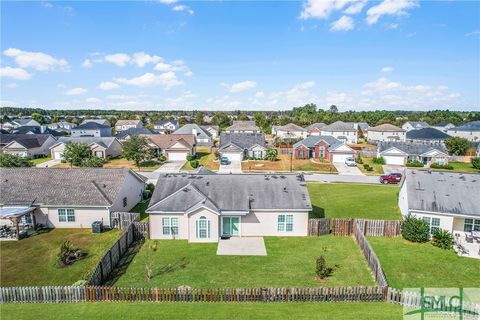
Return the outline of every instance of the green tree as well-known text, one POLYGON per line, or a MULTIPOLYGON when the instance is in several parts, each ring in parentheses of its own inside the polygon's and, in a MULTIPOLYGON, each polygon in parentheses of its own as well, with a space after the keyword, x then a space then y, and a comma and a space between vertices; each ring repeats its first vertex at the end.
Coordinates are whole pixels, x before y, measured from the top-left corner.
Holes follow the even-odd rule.
POLYGON ((331 113, 336 114, 338 113, 338 107, 335 105, 331 105, 329 109, 330 114, 331 113))
POLYGON ((103 167, 104 161, 104 159, 91 155, 90 156, 90 157, 83 159, 82 163, 81 164, 82 167, 103 167))
POLYGON ((220 113, 216 113, 212 119, 212 124, 217 125, 222 129, 231 125, 231 120, 228 116, 228 115, 222 112, 218 112, 220 113))
POLYGON ((276 161, 278 158, 278 151, 275 149, 269 149, 266 153, 265 158, 264 156, 265 160, 273 161, 276 161))
POLYGON ((200 111, 197 111, 195 114, 195 124, 199 125, 199 126, 203 124, 203 121, 204 113, 200 111))
POLYGON ((241 113, 237 116, 237 120, 242 121, 248 121, 249 119, 247 115, 248 114, 242 113, 241 113))
POLYGON ((75 142, 66 145, 62 158, 72 166, 81 166, 83 161, 88 158, 92 156, 92 152, 90 148, 87 144, 75 142))
POLYGON ((139 170, 141 163, 147 161, 151 159, 151 153, 146 138, 141 136, 133 136, 123 143, 123 156, 128 160, 133 160, 139 170))
POLYGON ((254 120, 256 124, 262 131, 266 131, 268 124, 265 113, 263 112, 256 112, 254 115, 254 120))
POLYGON ((466 139, 458 137, 452 137, 445 140, 445 145, 450 154, 455 155, 465 155, 468 150, 470 147, 470 142, 466 139))
POLYGON ((178 120, 179 126, 184 126, 186 123, 187 122, 185 118, 184 117, 180 117, 178 120))
POLYGON ((471 163, 473 167, 479 170, 480 170, 480 157, 474 157, 472 158, 471 159, 471 163))
POLYGON ((41 124, 45 123, 44 122, 44 119, 42 115, 38 113, 33 113, 31 116, 32 119, 40 123, 41 124))
POLYGON ((27 158, 22 157, 18 155, 9 154, 9 153, 0 152, 0 167, 29 167, 33 165, 33 163, 27 158))

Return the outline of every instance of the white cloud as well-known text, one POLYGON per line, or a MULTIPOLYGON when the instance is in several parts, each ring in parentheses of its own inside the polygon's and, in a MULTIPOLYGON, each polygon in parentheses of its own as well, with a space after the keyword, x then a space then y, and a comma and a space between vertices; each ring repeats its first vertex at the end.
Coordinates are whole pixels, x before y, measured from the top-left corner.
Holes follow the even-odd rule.
POLYGON ((475 30, 471 32, 465 34, 465 36, 480 35, 480 30, 475 30))
POLYGON ((352 30, 354 27, 354 22, 352 18, 344 15, 339 19, 331 24, 331 26, 330 30, 333 31, 345 31, 352 30))
POLYGON ((394 68, 390 66, 385 66, 387 67, 383 67, 381 70, 382 73, 390 73, 394 71, 394 68))
POLYGON ((163 60, 161 57, 154 55, 153 56, 145 53, 146 52, 138 52, 133 54, 133 57, 132 62, 136 64, 137 66, 142 67, 149 63, 157 63, 163 60))
POLYGON ((117 83, 109 81, 105 81, 107 82, 101 82, 97 87, 97 89, 104 90, 109 90, 116 89, 120 87, 117 83))
POLYGON ((31 79, 32 75, 30 73, 23 69, 19 68, 6 67, 2 67, 1 69, 0 67, 0 77, 6 77, 15 79, 20 80, 26 80, 31 79))
POLYGON ((172 8, 173 11, 184 11, 191 15, 195 14, 194 13, 194 12, 189 6, 183 5, 177 5, 172 8))
POLYGON ((367 12, 367 16, 366 20, 369 25, 377 23, 380 18, 385 15, 397 16, 406 15, 407 13, 407 9, 411 9, 418 6, 417 1, 413 0, 385 0, 379 4, 369 8, 367 12))
POLYGON ((385 28, 388 29, 397 29, 399 25, 397 24, 399 23, 387 23, 386 25, 385 23, 385 28))
POLYGON ((4 85, 6 86, 4 87, 11 88, 16 88, 19 86, 15 83, 9 83, 4 85))
POLYGON ((179 0, 158 0, 158 2, 165 4, 172 4, 177 2, 179 0))
POLYGON ((88 68, 92 68, 93 66, 93 64, 91 60, 89 59, 85 59, 83 63, 82 64, 83 67, 88 68))
POLYGON ((124 53, 118 53, 114 54, 106 55, 104 58, 105 61, 112 63, 120 67, 122 67, 126 66, 128 62, 130 62, 131 59, 130 56, 124 53))
POLYGON ((119 83, 136 86, 142 87, 157 86, 162 86, 166 88, 171 88, 169 87, 177 86, 183 84, 183 82, 177 79, 176 74, 170 70, 169 72, 163 73, 159 75, 156 75, 152 73, 145 73, 144 75, 128 79, 126 78, 116 78, 115 81, 119 83))
POLYGON ((188 77, 192 77, 193 76, 193 72, 192 71, 188 71, 184 73, 184 76, 188 77))
POLYGON ((310 18, 327 19, 331 13, 337 10, 341 10, 344 7, 353 0, 309 0, 303 4, 303 9, 300 15, 300 18, 305 20, 310 18))
POLYGON ((75 87, 77 88, 72 88, 64 92, 65 95, 82 95, 86 93, 87 93, 87 89, 86 89, 79 87, 75 87))
POLYGON ((369 94, 377 92, 386 91, 397 89, 401 88, 401 84, 397 82, 391 81, 388 79, 383 77, 371 82, 369 82, 364 85, 365 91, 363 91, 363 94, 369 94))
POLYGON ((256 87, 257 86, 257 82, 248 80, 246 81, 239 82, 231 85, 225 83, 221 83, 221 85, 225 87, 232 93, 242 92, 243 91, 252 89, 256 87))
POLYGON ((265 96, 265 93, 263 91, 259 91, 255 93, 254 97, 258 99, 259 98, 261 98, 265 96))
POLYGON ((85 101, 87 104, 97 106, 101 104, 102 102, 102 100, 98 98, 92 97, 88 98, 85 101))
POLYGON ((363 9, 367 3, 367 1, 365 0, 360 0, 355 2, 347 8, 344 12, 348 14, 352 14, 352 15, 360 13, 363 9))
POLYGON ((25 51, 15 48, 9 48, 3 51, 4 55, 9 57, 14 58, 16 64, 23 68, 32 68, 39 71, 46 71, 53 70, 57 68, 64 70, 68 70, 68 62, 64 59, 59 59, 44 53, 40 52, 33 52, 25 51))

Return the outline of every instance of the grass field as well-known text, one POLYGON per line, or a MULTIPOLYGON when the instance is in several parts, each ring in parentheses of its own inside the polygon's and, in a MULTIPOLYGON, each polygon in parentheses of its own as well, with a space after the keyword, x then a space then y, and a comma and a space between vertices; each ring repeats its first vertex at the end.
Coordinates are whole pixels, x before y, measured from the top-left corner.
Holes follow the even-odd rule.
POLYGON ((141 221, 146 221, 148 220, 148 216, 145 212, 145 211, 148 207, 150 200, 145 201, 141 202, 140 202, 134 207, 129 211, 132 212, 136 212, 140 213, 140 217, 141 221))
POLYGON ((182 285, 198 288, 247 287, 278 287, 293 286, 300 287, 323 286, 329 287, 340 286, 374 285, 372 277, 359 248, 350 237, 335 237, 328 235, 317 238, 311 237, 264 237, 268 256, 216 256, 217 243, 189 243, 185 240, 170 240, 156 241, 158 246, 156 251, 152 250, 152 245, 155 241, 147 240, 128 268, 126 272, 114 285, 129 287, 137 286, 160 287, 176 287, 182 285), (340 265, 332 276, 323 282, 316 279, 315 272, 315 259, 323 253, 329 265, 340 265), (147 262, 152 262, 154 278, 149 282, 144 281, 146 274, 145 269, 147 262))
POLYGON ((108 161, 108 162, 104 164, 104 168, 129 168, 135 171, 153 171, 159 168, 161 165, 160 163, 153 161, 146 162, 141 164, 140 169, 138 169, 138 168, 133 161, 125 159, 126 158, 115 158, 117 159, 112 159, 108 161))
MULTIPOLYGON (((200 165, 210 170, 212 170, 216 171, 219 169, 220 165, 219 160, 218 162, 215 158, 215 154, 211 152, 211 148, 209 147, 197 147, 196 150, 197 155, 198 159, 200 165)), ((195 169, 191 167, 190 163, 187 161, 181 169, 181 170, 186 171, 195 170, 195 169)))
POLYGON ((115 241, 119 237, 120 231, 111 231, 96 235, 92 234, 90 229, 51 229, 47 232, 18 241, 4 241, 0 242, 0 267, 1 271, 0 286, 25 286, 48 285, 70 285, 79 280, 84 279, 88 272, 91 272, 98 262, 100 258, 105 252, 115 241), (63 240, 69 240, 77 247, 88 253, 87 257, 66 268, 57 268, 57 255, 63 240))
POLYGON ((400 238, 369 237, 369 241, 380 260, 383 269, 386 275, 389 286, 397 288, 420 287, 480 287, 480 260, 462 257, 458 257, 453 250, 445 250, 435 247, 430 243, 412 243, 400 238))
POLYGON ((38 164, 39 164, 52 160, 51 156, 48 157, 32 159, 31 162, 32 162, 34 166, 38 164))
POLYGON ((367 175, 379 175, 384 174, 384 171, 382 165, 380 164, 373 163, 373 158, 362 158, 363 164, 359 164, 357 164, 357 166, 361 172, 367 175), (364 168, 364 164, 368 164, 369 165, 373 168, 373 171, 368 171, 364 168))
POLYGON ((332 184, 308 183, 307 185, 313 208, 312 216, 317 217, 342 218, 356 218, 392 220, 401 218, 397 200, 397 195, 399 188, 395 186, 372 185, 352 184, 332 184))
POLYGON ((267 319, 338 319, 351 320, 402 319, 402 310, 401 306, 385 303, 273 303, 269 304, 255 303, 178 303, 80 303, 54 304, 6 304, 0 305, 0 313, 2 320, 53 319, 76 319, 80 320, 93 319, 179 319, 184 320, 209 319, 213 320, 236 319, 240 320, 267 319))
MULTIPOLYGON (((475 173, 480 173, 480 170, 474 168, 471 163, 455 162, 449 162, 449 165, 453 166, 454 170, 453 171, 458 172, 475 173)), ((448 171, 452 171, 453 170, 446 170, 448 171)))
MULTIPOLYGON (((246 172, 251 171, 265 171, 286 172, 290 171, 290 163, 291 159, 289 154, 278 154, 278 161, 251 160, 242 162, 242 170, 246 172)), ((331 163, 327 162, 323 162, 299 159, 292 159, 292 165, 293 171, 308 171, 321 172, 336 173, 337 171, 335 167, 331 163)))

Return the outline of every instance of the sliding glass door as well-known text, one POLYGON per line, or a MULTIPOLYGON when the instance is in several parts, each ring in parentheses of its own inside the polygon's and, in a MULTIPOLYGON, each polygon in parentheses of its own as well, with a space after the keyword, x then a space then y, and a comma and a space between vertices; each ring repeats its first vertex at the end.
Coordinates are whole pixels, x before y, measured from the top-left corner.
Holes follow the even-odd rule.
POLYGON ((222 235, 227 236, 239 236, 240 221, 240 217, 222 217, 222 235))

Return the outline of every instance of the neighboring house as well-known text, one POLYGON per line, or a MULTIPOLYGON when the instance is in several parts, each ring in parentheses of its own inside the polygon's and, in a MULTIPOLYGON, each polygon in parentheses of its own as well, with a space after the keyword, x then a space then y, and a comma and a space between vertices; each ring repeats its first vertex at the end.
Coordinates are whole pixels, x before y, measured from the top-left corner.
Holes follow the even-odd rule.
POLYGON ((480 141, 480 121, 474 121, 458 126, 457 126, 447 130, 447 134, 451 136, 464 138, 468 140, 473 142, 477 142, 480 141))
POLYGON ((451 137, 444 132, 431 127, 426 128, 411 130, 406 132, 406 141, 411 142, 417 142, 438 143, 443 143, 447 139, 451 137))
POLYGON ((196 124, 186 124, 172 133, 177 134, 181 134, 185 135, 192 134, 195 136, 196 140, 196 145, 199 146, 212 146, 214 141, 212 136, 209 131, 205 130, 196 124))
POLYGON ((197 174, 165 175, 160 176, 149 206, 146 211, 149 215, 150 233, 150 239, 184 239, 190 242, 218 242, 221 236, 243 237, 254 236, 308 236, 308 215, 312 208, 303 175, 293 174, 267 175, 249 174, 209 174, 201 175, 197 174))
POLYGON ((307 131, 303 128, 293 123, 290 123, 283 126, 277 126, 273 129, 272 127, 272 132, 274 131, 276 136, 282 139, 301 139, 306 137, 307 135, 307 131))
POLYGON ((421 129, 425 128, 429 128, 430 126, 429 124, 423 121, 408 121, 402 125, 402 129, 403 129, 408 132, 408 131, 421 129))
POLYGON ((466 233, 470 234, 473 231, 480 231, 480 202, 477 198, 480 193, 479 175, 462 173, 430 171, 422 171, 406 170, 405 179, 400 188, 398 204, 404 218, 410 214, 426 221, 429 226, 429 230, 431 235, 438 229, 442 229, 450 232, 455 235, 458 234, 463 237, 466 233))
POLYGON ((438 123, 432 126, 434 128, 441 131, 446 132, 450 129, 454 127, 455 127, 455 125, 449 122, 445 121, 438 123))
POLYGON ((61 160, 65 149, 66 145, 73 143, 80 143, 88 145, 92 151, 92 155, 99 158, 112 158, 120 156, 122 152, 122 145, 116 138, 112 137, 61 137, 55 144, 50 147, 50 152, 52 159, 61 160))
POLYGON ((35 120, 27 118, 23 119, 15 119, 10 122, 12 123, 14 128, 24 126, 37 126, 37 127, 41 126, 41 124, 35 120))
POLYGON ((117 133, 123 131, 134 128, 143 128, 143 125, 141 121, 139 120, 118 120, 115 124, 115 130, 117 133))
POLYGON ((209 115, 204 115, 202 120, 204 124, 205 123, 211 123, 212 119, 213 121, 213 116, 209 115))
POLYGON ((219 126, 215 125, 203 125, 201 126, 200 126, 203 130, 208 131, 211 135, 212 138, 215 139, 219 136, 220 132, 219 126))
POLYGON ((352 144, 357 143, 358 137, 358 130, 350 123, 346 123, 341 121, 337 121, 329 125, 325 126, 321 129, 321 136, 332 136, 341 141, 345 143, 352 144))
POLYGON ((402 141, 406 141, 406 130, 398 127, 391 124, 384 124, 368 128, 367 140, 370 142, 389 142, 402 141))
POLYGON ((332 162, 345 162, 346 158, 351 157, 355 157, 356 152, 343 142, 332 136, 314 136, 312 135, 303 140, 298 142, 293 146, 296 159, 315 159, 322 158, 332 162))
POLYGON ((231 161, 241 161, 249 157, 252 157, 258 159, 263 159, 267 151, 264 133, 228 133, 222 132, 220 135, 220 146, 219 151, 222 157, 227 157, 231 161))
POLYGON ((151 134, 149 135, 144 135, 149 141, 150 147, 154 150, 157 155, 163 154, 168 160, 173 161, 186 161, 187 156, 196 154, 196 142, 194 134, 151 134))
POLYGON ((445 148, 443 144, 418 143, 402 142, 381 142, 377 148, 377 157, 383 157, 387 165, 405 165, 407 161, 418 161, 423 162, 424 166, 428 166, 433 163, 442 164, 447 164, 449 159, 448 151, 445 148))
POLYGON ((112 136, 111 127, 107 125, 100 124, 93 121, 88 122, 84 123, 72 129, 71 130, 71 136, 74 137, 110 137, 112 136))
POLYGON ((179 128, 179 125, 178 120, 159 120, 161 121, 156 121, 154 124, 154 131, 158 133, 171 133, 175 131, 179 128))
POLYGON ((125 141, 132 136, 144 135, 148 134, 152 134, 154 133, 150 130, 144 127, 140 127, 142 128, 133 128, 127 129, 119 132, 114 136, 120 141, 125 141))
POLYGON ((110 127, 112 127, 111 126, 110 122, 106 119, 84 119, 81 124, 92 123, 92 122, 95 123, 110 127))
POLYGON ((257 126, 256 125, 255 121, 233 121, 233 122, 232 126, 227 127, 225 130, 226 133, 259 133, 260 131, 259 127, 257 126))
POLYGON ((308 136, 312 135, 315 136, 320 136, 321 134, 321 128, 325 127, 327 125, 324 123, 315 123, 308 126, 304 129, 307 133, 308 136))
POLYGON ((48 123, 48 128, 54 130, 64 129, 69 131, 77 126, 76 124, 65 121, 58 121, 60 122, 49 124, 48 123))
POLYGON ((50 129, 45 126, 23 126, 15 128, 14 128, 9 132, 12 134, 50 134, 54 136, 55 137, 63 136, 64 134, 52 129, 50 129))
POLYGON ((6 153, 13 154, 28 158, 33 158, 46 157, 50 154, 49 149, 52 145, 56 143, 56 139, 50 134, 0 134, 0 145, 1 151, 6 153))
POLYGON ((72 169, 50 168, 1 168, 0 192, 0 206, 4 209, 11 207, 30 209, 34 210, 34 223, 41 224, 48 228, 91 228, 93 221, 102 221, 105 226, 111 226, 111 213, 117 211, 130 211, 143 197, 145 178, 128 169, 78 168, 72 169))

